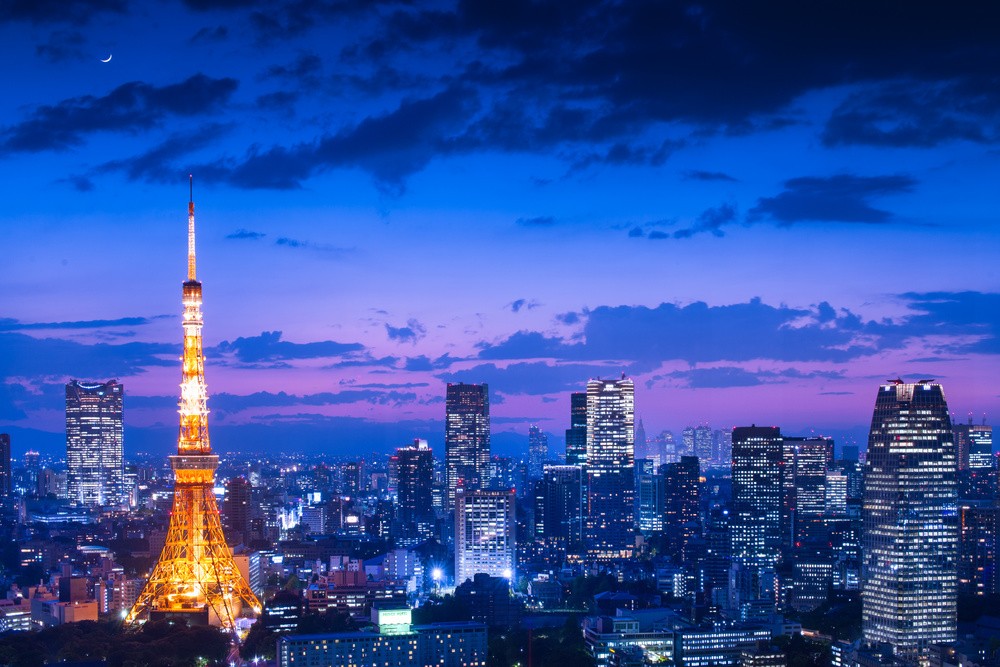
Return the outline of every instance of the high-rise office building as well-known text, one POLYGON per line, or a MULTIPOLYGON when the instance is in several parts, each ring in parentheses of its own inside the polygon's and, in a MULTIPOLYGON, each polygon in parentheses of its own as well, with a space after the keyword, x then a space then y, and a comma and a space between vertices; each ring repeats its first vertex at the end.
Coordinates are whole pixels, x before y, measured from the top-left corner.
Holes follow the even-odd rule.
POLYGON ((823 516, 826 511, 826 479, 829 455, 833 448, 833 440, 821 437, 787 437, 783 437, 783 483, 784 491, 782 532, 785 545, 791 547, 815 539, 821 539, 823 516))
POLYGON ((403 447, 396 450, 398 484, 397 497, 397 516, 402 534, 396 536, 408 542, 430 537, 434 534, 435 518, 433 507, 433 481, 434 465, 433 454, 426 441, 417 439, 412 446, 403 447))
POLYGON ((535 511, 535 541, 561 559, 568 553, 577 551, 582 537, 582 474, 580 466, 560 465, 545 465, 542 480, 536 484, 535 511))
POLYGON ((695 431, 694 427, 687 427, 682 430, 680 455, 687 455, 696 456, 695 443, 695 431))
POLYGON ((960 594, 981 596, 992 595, 998 593, 998 573, 997 569, 998 545, 998 534, 1000 515, 995 502, 987 500, 961 500, 959 504, 960 533, 958 571, 958 585, 960 594))
POLYGON ((733 431, 732 460, 732 508, 730 520, 733 566, 730 577, 730 612, 748 618, 773 610, 776 598, 774 592, 774 569, 777 564, 782 544, 783 486, 783 440, 779 427, 737 427, 733 431))
POLYGON ((978 471, 989 470, 994 467, 994 458, 992 452, 993 438, 991 425, 982 424, 978 425, 970 425, 968 429, 968 436, 970 444, 968 466, 970 470, 978 471))
POLYGON ((490 445, 489 391, 487 384, 456 384, 448 383, 446 393, 445 455, 448 510, 454 509, 456 489, 461 486, 469 491, 485 487, 489 479, 490 445))
POLYGON ((4 433, 0 433, 0 502, 11 495, 12 487, 12 472, 11 443, 9 434, 4 433))
POLYGON ((593 559, 606 560, 631 557, 635 541, 634 518, 634 385, 632 380, 624 377, 618 380, 590 380, 587 386, 587 501, 584 537, 588 553, 593 559))
POLYGON ((548 440, 547 435, 540 430, 538 426, 533 425, 529 427, 528 435, 529 443, 529 454, 528 475, 530 480, 536 480, 541 478, 544 464, 548 459, 548 440))
POLYGON ((74 380, 66 385, 67 483, 69 496, 72 501, 84 505, 114 506, 125 501, 123 443, 123 386, 115 380, 102 383, 91 383, 74 380))
POLYGON ((512 580, 514 576, 515 560, 515 490, 497 491, 489 490, 467 491, 460 487, 456 496, 455 531, 455 580, 457 586, 480 573, 512 580))
POLYGON ((657 470, 659 466, 663 463, 661 450, 656 443, 648 438, 641 418, 639 418, 636 424, 634 442, 634 454, 636 459, 648 459, 652 461, 654 470, 657 470))
POLYGON ((953 427, 958 470, 963 471, 970 468, 987 468, 992 467, 992 426, 984 424, 978 425, 973 423, 971 414, 966 423, 955 423, 953 427))
POLYGON ((248 540, 251 522, 252 487, 250 481, 243 475, 230 478, 226 484, 226 490, 222 513, 225 527, 234 533, 238 533, 244 542, 248 540))
POLYGON ((636 459, 636 523, 639 531, 646 536, 651 536, 659 533, 663 530, 664 514, 664 478, 655 465, 653 459, 636 459), (645 465, 640 468, 640 461, 645 465))
POLYGON ((661 467, 664 483, 664 528, 670 556, 679 562, 688 560, 688 545, 693 538, 701 533, 699 493, 700 463, 698 458, 693 456, 682 456, 678 461, 661 467))
POLYGON ((716 466, 729 467, 731 463, 732 437, 732 429, 722 429, 713 432, 713 459, 712 463, 716 466))
POLYGON ((864 578, 862 591, 864 640, 870 643, 888 643, 900 657, 912 658, 925 651, 929 645, 957 640, 957 573, 958 529, 956 476, 957 465, 953 430, 942 386, 931 381, 908 383, 899 380, 880 386, 875 404, 866 458, 863 512, 864 578))
POLYGON ((586 465, 587 423, 587 394, 583 392, 573 392, 571 396, 570 428, 566 430, 566 464, 582 466, 586 465))
POLYGON ((713 435, 712 430, 708 425, 702 424, 694 429, 693 436, 694 455, 707 466, 714 461, 713 452, 713 435))

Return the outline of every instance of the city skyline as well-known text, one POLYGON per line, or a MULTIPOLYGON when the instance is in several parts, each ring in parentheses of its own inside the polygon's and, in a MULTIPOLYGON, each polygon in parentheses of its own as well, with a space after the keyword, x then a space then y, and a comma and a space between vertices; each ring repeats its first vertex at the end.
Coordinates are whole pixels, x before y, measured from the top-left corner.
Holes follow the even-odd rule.
POLYGON ((0 10, 14 94, 0 108, 0 155, 11 194, 0 219, 9 249, 0 287, 8 297, 0 330, 0 431, 9 432, 16 457, 30 447, 57 451, 62 439, 62 387, 72 378, 127 384, 125 453, 171 449, 176 407, 176 250, 183 248, 182 212, 188 173, 195 177, 210 298, 205 343, 212 388, 213 433, 220 453, 239 447, 387 451, 421 437, 442 456, 446 383, 489 384, 494 451, 526 450, 528 425, 537 423, 557 450, 568 423, 570 397, 591 379, 628 373, 636 382, 636 414, 651 435, 708 422, 714 428, 768 423, 794 435, 822 434, 864 446, 875 385, 890 378, 935 378, 946 384, 956 421, 995 415, 1000 302, 992 260, 1000 249, 988 177, 996 167, 996 120, 992 112, 996 9, 973 4, 941 14, 920 3, 903 14, 854 4, 835 12, 780 2, 748 13, 736 3, 634 5, 620 11, 605 3, 548 12, 526 5, 506 18, 465 3, 428 10, 401 5, 273 5, 194 0, 141 9, 123 2, 74 4, 59 16, 23 2, 0 10))

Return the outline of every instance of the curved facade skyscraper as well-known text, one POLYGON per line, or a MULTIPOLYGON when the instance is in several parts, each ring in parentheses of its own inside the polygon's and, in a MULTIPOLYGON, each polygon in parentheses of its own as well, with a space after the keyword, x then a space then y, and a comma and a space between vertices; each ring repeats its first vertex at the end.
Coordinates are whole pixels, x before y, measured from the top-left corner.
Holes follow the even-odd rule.
POLYGON ((957 499, 957 462, 951 421, 942 386, 929 380, 910 384, 899 380, 880 386, 872 420, 866 463, 863 508, 864 534, 863 630, 865 642, 890 644, 898 656, 912 659, 925 651, 928 645, 957 640, 957 568, 958 534, 957 499))

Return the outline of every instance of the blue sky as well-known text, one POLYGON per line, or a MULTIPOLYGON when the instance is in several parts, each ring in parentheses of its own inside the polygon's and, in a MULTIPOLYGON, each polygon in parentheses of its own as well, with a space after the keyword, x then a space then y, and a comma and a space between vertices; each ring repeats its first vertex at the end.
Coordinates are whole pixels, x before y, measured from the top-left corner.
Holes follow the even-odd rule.
POLYGON ((718 427, 754 422, 863 440, 878 383, 895 376, 940 379, 956 416, 995 414, 998 340, 996 181, 1000 12, 984 1, 943 9, 937 3, 545 2, 323 2, 234 0, 51 2, 13 1, 0 8, 8 93, 0 104, 0 165, 7 188, 1 220, 7 253, 0 279, 0 428, 15 432, 15 449, 60 441, 63 382, 118 377, 126 386, 127 446, 170 449, 176 415, 187 174, 195 175, 213 441, 219 448, 293 446, 338 452, 400 445, 419 435, 440 444, 445 381, 489 381, 497 442, 508 448, 524 441, 529 422, 557 435, 568 425, 569 393, 594 376, 627 372, 637 380, 637 407, 650 433, 706 422, 718 427))

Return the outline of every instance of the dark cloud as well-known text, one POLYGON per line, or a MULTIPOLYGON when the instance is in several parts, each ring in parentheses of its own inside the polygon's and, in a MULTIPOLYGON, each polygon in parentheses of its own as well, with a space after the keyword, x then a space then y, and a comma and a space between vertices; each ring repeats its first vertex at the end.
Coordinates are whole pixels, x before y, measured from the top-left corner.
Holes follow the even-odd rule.
POLYGON ((300 187, 302 182, 318 172, 337 167, 357 167, 371 174, 378 185, 392 192, 401 191, 405 177, 420 170, 439 152, 447 150, 448 137, 456 122, 467 114, 469 106, 475 103, 475 96, 466 89, 450 88, 426 98, 405 100, 393 111, 383 115, 369 117, 355 126, 321 138, 314 142, 301 144, 288 148, 279 146, 264 150, 256 146, 237 164, 217 163, 211 167, 222 179, 240 187, 253 188, 292 189, 300 187))
POLYGON ((523 309, 530 310, 536 309, 539 305, 538 301, 521 298, 516 300, 506 305, 512 312, 517 313, 523 309))
POLYGON ((258 96, 257 101, 257 106, 262 109, 292 111, 294 104, 299 98, 299 94, 291 91, 277 91, 258 96))
POLYGON ((400 360, 398 357, 390 356, 381 357, 377 358, 367 352, 360 354, 353 354, 347 359, 320 367, 323 369, 335 369, 361 367, 376 367, 393 368, 397 367, 400 360))
POLYGON ((27 378, 50 377, 104 378, 129 376, 142 373, 146 367, 176 365, 181 345, 133 342, 114 345, 105 343, 89 344, 54 338, 36 338, 20 333, 0 333, 0 378, 23 377, 27 378))
POLYGON ((666 140, 658 146, 631 145, 624 142, 616 142, 601 152, 597 153, 592 152, 576 159, 572 166, 572 171, 580 171, 596 164, 606 164, 618 166, 627 165, 652 166, 660 166, 675 152, 684 146, 686 142, 674 140, 666 140))
POLYGON ((305 406, 321 406, 360 403, 383 405, 398 405, 415 401, 417 397, 415 393, 390 390, 364 389, 351 389, 338 392, 324 392, 302 395, 296 395, 283 392, 274 393, 262 391, 247 395, 239 395, 223 393, 213 395, 209 400, 213 411, 225 414, 237 413, 248 409, 305 406))
POLYGON ((295 81, 306 85, 315 84, 318 80, 318 76, 322 70, 323 63, 321 58, 314 53, 302 53, 293 63, 286 65, 277 65, 269 67, 264 76, 295 81))
POLYGON ((483 344, 479 356, 485 359, 549 359, 572 360, 628 359, 653 368, 664 360, 681 359, 692 363, 724 360, 739 361, 770 359, 789 361, 843 361, 874 352, 874 347, 852 342, 863 327, 857 318, 845 313, 838 314, 837 327, 817 321, 809 324, 808 319, 817 315, 817 311, 770 306, 756 298, 747 303, 724 306, 710 306, 700 301, 688 305, 662 304, 655 308, 636 306, 600 307, 589 311, 583 331, 583 342, 567 342, 535 332, 521 331, 496 344, 483 344))
POLYGON ((823 371, 802 372, 795 369, 788 369, 777 371, 748 370, 740 367, 727 366, 723 367, 697 368, 671 372, 668 377, 680 379, 684 381, 686 387, 694 389, 709 388, 726 388, 755 386, 763 384, 785 383, 794 379, 811 379, 815 378, 834 379, 841 379, 844 373, 823 371))
POLYGON ((861 144, 885 147, 932 147, 945 142, 960 140, 982 143, 998 141, 1000 119, 1000 97, 995 76, 971 76, 944 83, 903 82, 869 88, 851 95, 833 111, 822 134, 823 142, 829 146, 861 144))
POLYGON ((923 333, 957 337, 972 336, 976 340, 969 341, 945 342, 939 346, 940 351, 950 354, 1000 354, 1000 294, 968 291, 957 292, 904 293, 901 297, 916 314, 907 319, 907 325, 923 333))
POLYGON ((564 313, 558 314, 555 317, 557 321, 567 325, 573 325, 579 323, 581 320, 581 314, 574 312, 568 312, 564 313))
POLYGON ((688 170, 683 173, 683 177, 688 180, 705 181, 737 182, 739 180, 730 175, 722 172, 695 170, 688 170))
POLYGON ((223 41, 229 36, 229 29, 224 25, 220 25, 213 27, 204 27, 200 29, 190 38, 189 42, 193 44, 203 42, 218 42, 223 41))
POLYGON ((54 30, 50 35, 47 43, 36 45, 35 50, 37 55, 53 63, 64 62, 71 59, 80 59, 84 57, 83 47, 85 40, 83 33, 77 30, 54 30))
POLYGON ((198 11, 205 11, 224 10, 239 9, 256 6, 260 4, 260 0, 183 0, 184 4, 191 9, 198 11))
POLYGON ((225 236, 226 239, 241 240, 259 240, 266 236, 266 233, 253 231, 241 228, 225 236))
POLYGON ((0 22, 11 21, 27 21, 38 24, 52 23, 85 24, 100 14, 111 13, 125 14, 127 6, 126 0, 5 0, 0 5, 0 22))
POLYGON ((567 358, 574 346, 568 345, 560 339, 548 337, 539 332, 519 331, 497 344, 481 343, 478 356, 483 359, 530 359, 553 358, 567 358))
POLYGON ((153 127, 167 115, 192 116, 209 112, 223 104, 237 87, 238 81, 230 78, 214 79, 203 74, 197 74, 180 83, 158 87, 142 82, 132 82, 121 85, 103 97, 85 96, 67 99, 54 105, 39 106, 32 111, 27 119, 0 132, 0 150, 9 153, 65 149, 82 144, 86 135, 96 132, 132 132, 153 127))
POLYGON ((584 325, 580 337, 568 340, 530 331, 520 331, 498 342, 480 344, 479 358, 494 360, 550 360, 594 363, 605 359, 631 363, 633 369, 652 369, 669 360, 680 360, 693 364, 723 361, 746 362, 754 360, 844 362, 890 350, 903 349, 915 339, 928 338, 938 354, 1000 354, 1000 294, 975 292, 943 293, 909 293, 899 296, 910 312, 897 321, 866 321, 857 315, 824 302, 808 308, 769 305, 756 298, 744 303, 714 307, 699 301, 683 306, 665 303, 653 308, 642 306, 602 306, 583 313, 584 325))
POLYGON ((621 367, 592 364, 550 364, 543 362, 522 363, 500 367, 492 363, 478 365, 468 369, 436 375, 445 382, 488 383, 493 391, 511 395, 539 395, 556 393, 585 387, 588 379, 600 376, 608 377, 625 370, 621 367))
POLYGON ((523 217, 519 218, 515 221, 517 225, 529 227, 547 227, 555 224, 556 220, 553 216, 539 216, 527 218, 523 217))
POLYGON ((209 123, 199 128, 174 134, 150 150, 133 157, 110 161, 98 166, 94 171, 99 173, 122 172, 132 181, 144 181, 156 183, 177 183, 190 173, 176 163, 178 159, 205 148, 233 129, 234 124, 209 123))
MULTIPOLYGON (((723 227, 730 224, 736 220, 737 214, 736 205, 725 203, 717 207, 706 209, 695 219, 695 224, 688 228, 679 229, 674 231, 671 236, 676 239, 683 238, 689 238, 696 234, 706 232, 718 236, 724 236, 723 227)), ((656 232, 652 232, 649 237, 653 239, 656 232)), ((666 238, 664 236, 655 238, 666 238)))
MULTIPOLYGON (((406 382, 404 383, 375 383, 353 384, 348 383, 352 388, 359 389, 371 388, 372 389, 405 389, 422 388, 430 386, 430 384, 426 382, 406 382)), ((345 381, 341 381, 342 385, 345 381)))
POLYGON ((423 355, 405 358, 404 366, 404 370, 411 371, 427 371, 440 370, 448 368, 454 363, 463 360, 446 354, 433 359, 423 355))
POLYGON ((281 340, 282 331, 264 331, 259 336, 249 337, 240 337, 231 342, 224 341, 210 351, 222 355, 232 355, 241 362, 253 363, 336 357, 363 351, 365 347, 358 343, 341 343, 333 341, 321 341, 305 343, 296 343, 281 340))
POLYGON ((991 69, 998 52, 998 10, 987 3, 970 3, 943 14, 930 3, 911 4, 904 13, 888 5, 874 5, 857 1, 819 5, 782 0, 759 7, 733 0, 716 0, 703 3, 638 1, 624 4, 611 2, 541 3, 526 0, 491 9, 487 3, 460 2, 453 16, 441 16, 439 10, 388 22, 394 34, 383 37, 387 42, 432 42, 461 35, 475 39, 480 48, 508 57, 508 63, 489 69, 488 74, 514 88, 558 89, 561 99, 572 97, 634 122, 676 121, 741 128, 756 116, 776 114, 805 92, 858 80, 881 80, 913 74, 940 79, 991 69))
POLYGON ((406 326, 400 327, 394 327, 388 324, 385 324, 387 335, 389 339, 397 342, 406 342, 414 344, 426 335, 426 329, 417 319, 409 319, 406 326))
POLYGON ((56 181, 59 183, 69 183, 73 188, 79 192, 90 192, 94 190, 96 186, 92 180, 88 177, 80 175, 75 175, 56 181))
POLYGON ((322 254, 337 257, 341 257, 350 253, 351 249, 343 248, 323 243, 319 243, 307 240, 296 239, 288 237, 280 237, 275 240, 275 245, 296 249, 302 249, 315 251, 322 254))
POLYGON ((25 323, 14 319, 6 318, 0 318, 0 332, 5 331, 72 329, 94 329, 112 327, 131 327, 145 325, 156 319, 170 318, 170 315, 161 315, 150 318, 144 317, 127 317, 109 320, 97 320, 25 323))
POLYGON ((769 219, 780 225, 789 225, 809 221, 875 224, 890 222, 894 216, 891 212, 873 207, 869 201, 876 198, 911 192, 916 183, 910 176, 894 175, 868 177, 846 174, 827 177, 801 177, 785 181, 785 190, 773 197, 760 198, 755 206, 748 212, 748 220, 755 221, 769 219))

